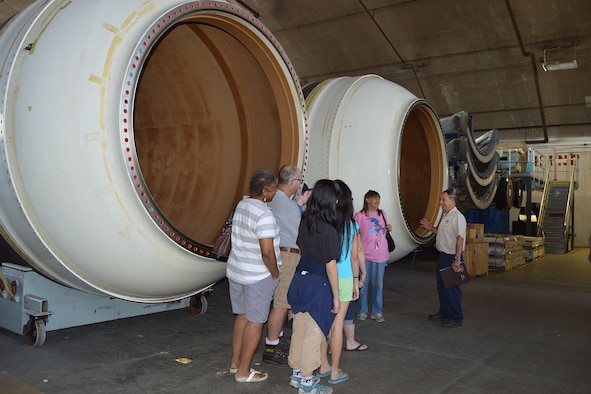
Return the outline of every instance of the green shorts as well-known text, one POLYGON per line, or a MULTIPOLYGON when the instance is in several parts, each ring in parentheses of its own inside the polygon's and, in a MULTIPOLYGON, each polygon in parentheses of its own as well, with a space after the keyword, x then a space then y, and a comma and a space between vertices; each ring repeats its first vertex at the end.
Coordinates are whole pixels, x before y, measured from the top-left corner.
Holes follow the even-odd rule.
POLYGON ((351 301, 352 300, 353 292, 353 286, 354 282, 352 277, 348 278, 339 278, 339 298, 341 302, 347 301, 351 301))

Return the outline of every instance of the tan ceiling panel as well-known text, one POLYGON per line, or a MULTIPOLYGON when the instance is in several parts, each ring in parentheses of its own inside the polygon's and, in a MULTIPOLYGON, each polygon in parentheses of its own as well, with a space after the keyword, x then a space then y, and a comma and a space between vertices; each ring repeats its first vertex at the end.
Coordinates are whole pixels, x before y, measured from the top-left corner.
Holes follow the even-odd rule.
POLYGON ((2 0, 0 3, 0 20, 2 23, 22 9, 26 7, 34 2, 34 0, 2 0))
MULTIPOLYGON (((591 107, 586 104, 586 97, 591 97, 591 0, 282 0, 231 0, 255 13, 277 38, 285 49, 303 83, 348 75, 377 74, 402 86, 431 103, 441 117, 463 110, 473 114, 477 130, 502 129, 502 137, 539 139, 540 133, 547 132, 550 138, 591 137, 591 107), (541 67, 544 57, 544 49, 561 48, 547 53, 549 62, 577 61, 577 69, 545 72, 541 67)), ((34 0, 0 0, 0 19, 4 21, 34 0)))
POLYGON ((321 24, 329 20, 335 20, 352 15, 365 12, 359 0, 322 0, 318 1, 304 0, 244 0, 238 3, 246 4, 250 10, 255 12, 259 15, 258 18, 264 23, 267 28, 276 33, 285 30, 289 30, 316 24, 321 24))
POLYGON ((418 1, 407 3, 401 6, 392 7, 376 10, 375 15, 376 20, 404 59, 408 61, 458 54, 484 51, 497 47, 508 47, 516 44, 515 36, 512 30, 510 22, 507 17, 507 12, 497 6, 490 5, 492 2, 464 1, 460 2, 436 1, 418 1), (481 33, 486 30, 486 34, 481 33))
POLYGON ((370 18, 364 14, 356 14, 343 19, 331 20, 321 24, 307 25, 303 27, 280 32, 275 34, 285 48, 289 48, 288 53, 294 64, 299 75, 309 80, 329 73, 345 75, 357 75, 359 69, 366 69, 384 64, 397 63, 401 62, 384 37, 379 34, 378 28, 370 23, 370 18))

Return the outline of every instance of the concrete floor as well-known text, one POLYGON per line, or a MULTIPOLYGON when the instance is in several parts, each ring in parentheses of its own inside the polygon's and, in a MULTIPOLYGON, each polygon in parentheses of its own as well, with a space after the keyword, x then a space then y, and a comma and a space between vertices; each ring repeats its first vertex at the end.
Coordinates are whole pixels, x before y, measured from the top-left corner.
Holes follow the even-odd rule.
MULTIPOLYGON (((437 310, 434 274, 436 255, 431 252, 420 253, 411 271, 411 256, 387 267, 385 279, 384 304, 385 323, 370 321, 357 322, 357 338, 371 347, 366 352, 344 352, 341 367, 352 376, 348 382, 334 386, 335 393, 591 393, 591 264, 587 262, 588 249, 578 249, 565 255, 548 255, 510 272, 492 272, 486 277, 479 277, 464 285, 464 324, 462 328, 444 329, 427 320, 427 315, 437 310)), ((233 322, 226 281, 221 281, 209 297, 208 311, 203 315, 193 315, 186 309, 48 332, 44 346, 32 348, 18 335, 0 328, 0 393, 297 393, 288 385, 290 372, 289 367, 260 365, 262 345, 255 356, 255 367, 271 374, 266 382, 249 384, 237 383, 228 372, 233 322), (192 362, 185 364, 176 362, 177 358, 188 358, 192 362)))

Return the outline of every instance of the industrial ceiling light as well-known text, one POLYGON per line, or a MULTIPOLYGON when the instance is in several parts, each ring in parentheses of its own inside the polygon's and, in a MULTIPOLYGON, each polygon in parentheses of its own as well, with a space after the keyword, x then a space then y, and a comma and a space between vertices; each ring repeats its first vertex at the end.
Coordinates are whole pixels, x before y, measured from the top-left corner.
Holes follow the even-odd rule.
MULTIPOLYGON (((544 60, 542 64, 543 71, 554 71, 561 70, 574 69, 578 67, 578 63, 577 63, 576 59, 569 61, 564 62, 554 61, 548 62, 547 57, 547 52, 554 51, 560 49, 560 47, 555 48, 544 49, 544 60)), ((575 48, 575 57, 576 55, 576 46, 575 48)))
POLYGON ((541 65, 545 72, 546 71, 554 71, 561 70, 574 69, 578 67, 578 64, 576 60, 571 60, 573 61, 565 62, 559 62, 551 63, 549 64, 545 62, 541 65))

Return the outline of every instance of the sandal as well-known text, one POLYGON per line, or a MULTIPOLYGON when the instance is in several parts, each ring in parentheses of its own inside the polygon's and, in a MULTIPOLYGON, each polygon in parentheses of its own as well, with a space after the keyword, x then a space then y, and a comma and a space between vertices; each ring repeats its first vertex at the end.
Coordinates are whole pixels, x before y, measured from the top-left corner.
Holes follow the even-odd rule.
MULTIPOLYGON (((302 378, 303 377, 299 376, 292 375, 290 378, 290 386, 294 387, 295 388, 299 388, 302 378)), ((320 382, 320 378, 318 376, 314 376, 312 377, 314 384, 316 384, 320 382)))
POLYGON ((369 347, 366 344, 360 343, 358 346, 352 349, 345 348, 346 351, 351 351, 349 352, 358 351, 363 351, 368 350, 369 347))
POLYGON ((328 377, 332 374, 332 370, 327 371, 329 372, 321 373, 319 369, 317 373, 316 371, 316 376, 320 378, 327 377, 328 377))
POLYGON ((268 378, 268 374, 263 372, 257 371, 251 368, 250 373, 248 377, 239 377, 235 376, 236 383, 237 382, 244 382, 248 383, 253 382, 260 382, 264 381, 268 378), (261 376, 256 376, 259 375, 261 376))
POLYGON ((238 368, 236 367, 237 368, 230 367, 229 369, 229 373, 231 374, 235 374, 237 372, 238 368))
POLYGON ((328 383, 331 384, 338 384, 347 381, 349 378, 349 376, 345 374, 344 374, 342 370, 339 370, 339 377, 338 375, 337 379, 328 379, 328 383))

